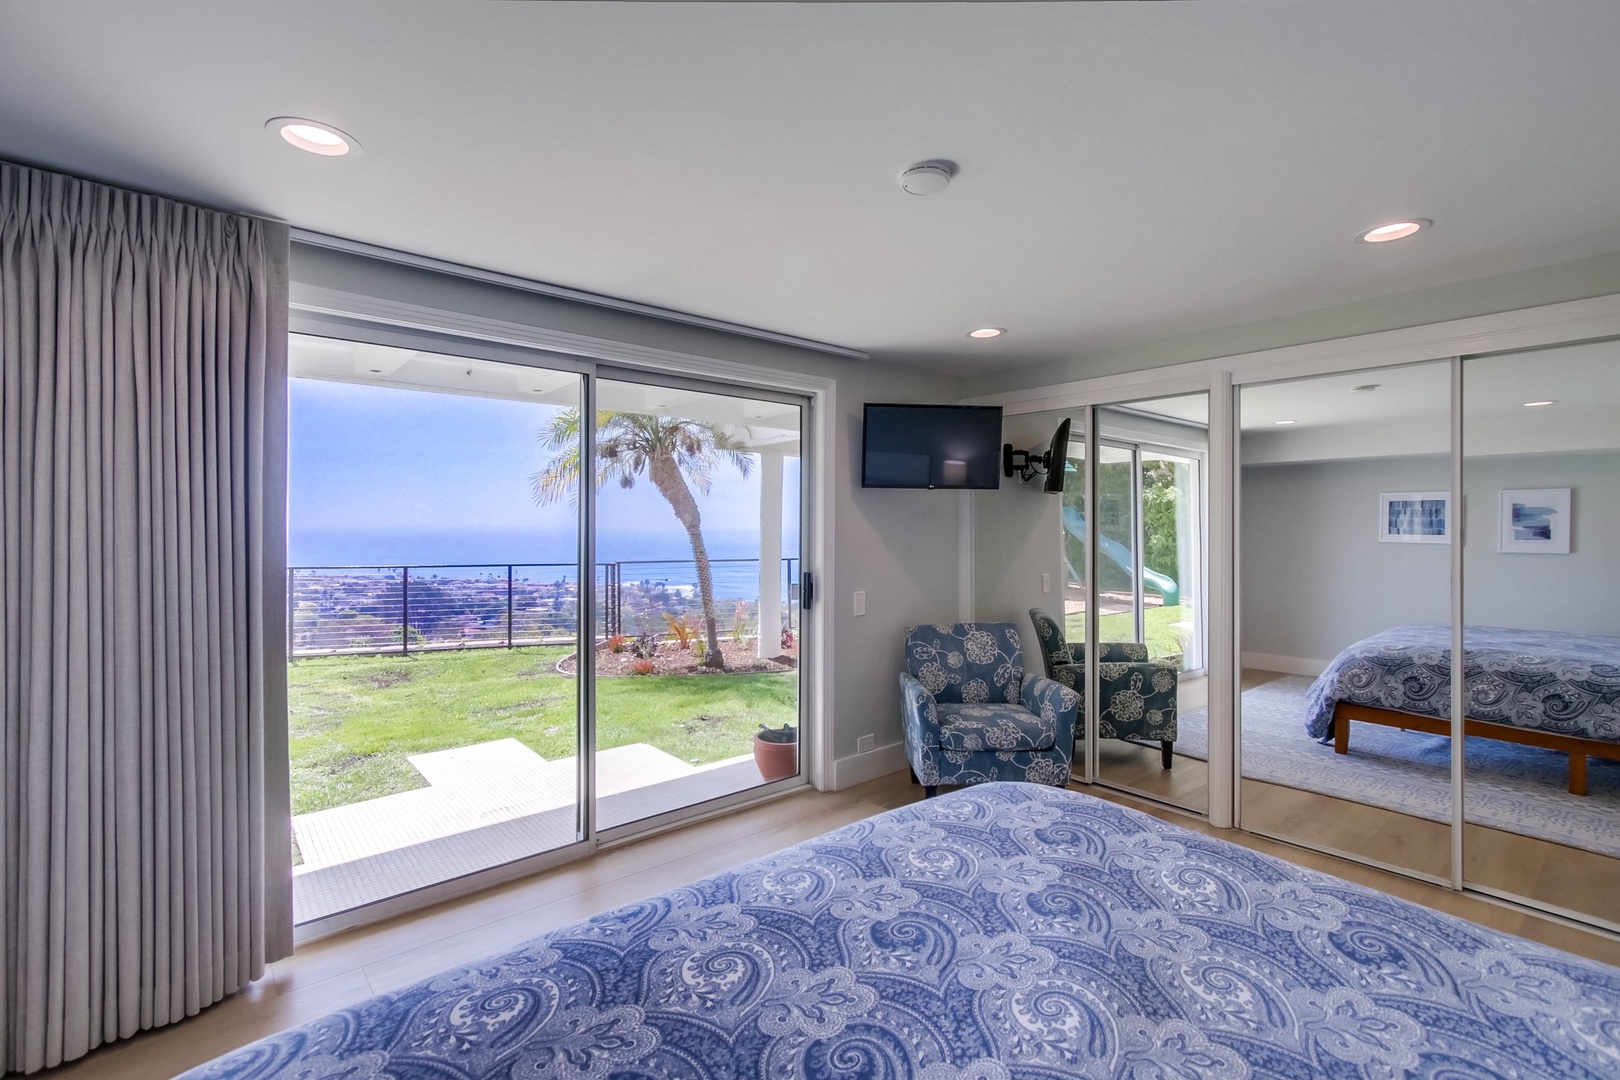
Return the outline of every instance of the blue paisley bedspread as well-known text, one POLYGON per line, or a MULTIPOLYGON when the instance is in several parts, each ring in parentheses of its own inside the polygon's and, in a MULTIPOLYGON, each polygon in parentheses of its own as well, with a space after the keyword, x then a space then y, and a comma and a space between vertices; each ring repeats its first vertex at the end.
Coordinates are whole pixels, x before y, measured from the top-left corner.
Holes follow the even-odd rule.
POLYGON ((1567 1079, 1620 1076, 1620 971, 1467 922, 1080 794, 1026 783, 989 783, 888 812, 694 884, 537 938, 514 950, 268 1038, 186 1074, 186 1079, 379 1080, 712 1078, 994 1080, 1106 1077, 1134 1080, 1230 1080, 1243 1077, 1539 1077, 1567 1079))
MULTIPOLYGON (((1465 672, 1469 719, 1620 743, 1620 638, 1555 632, 1472 626, 1465 628, 1465 672)), ((1308 690, 1306 726, 1311 737, 1324 739, 1332 735, 1334 706, 1340 701, 1443 719, 1450 719, 1451 668, 1450 627, 1441 623, 1401 626, 1357 642, 1341 652, 1308 690)))

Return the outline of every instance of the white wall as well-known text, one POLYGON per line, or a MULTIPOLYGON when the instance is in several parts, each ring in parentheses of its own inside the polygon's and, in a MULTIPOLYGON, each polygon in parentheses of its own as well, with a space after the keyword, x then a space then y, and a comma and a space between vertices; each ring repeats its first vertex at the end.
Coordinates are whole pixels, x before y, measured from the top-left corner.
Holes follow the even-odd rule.
MULTIPOLYGON (((1352 642, 1406 622, 1449 622, 1449 546, 1381 543, 1377 538, 1379 493, 1449 488, 1449 459, 1444 455, 1420 456, 1244 467, 1242 475, 1241 544, 1244 654, 1327 662, 1352 642)), ((1465 617, 1468 624, 1620 635, 1620 454, 1611 452, 1468 458, 1465 469, 1465 617), (1568 486, 1574 489, 1574 550, 1569 556, 1498 554, 1495 549, 1500 489, 1568 486)))

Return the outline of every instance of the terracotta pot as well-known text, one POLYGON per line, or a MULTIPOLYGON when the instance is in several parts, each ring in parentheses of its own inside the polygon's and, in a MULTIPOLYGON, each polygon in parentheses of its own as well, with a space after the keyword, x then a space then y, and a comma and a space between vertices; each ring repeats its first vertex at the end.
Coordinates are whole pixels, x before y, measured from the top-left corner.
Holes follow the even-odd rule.
POLYGON ((756 764, 765 782, 770 782, 793 776, 798 772, 798 742, 780 743, 765 742, 756 735, 753 740, 753 753, 756 764))

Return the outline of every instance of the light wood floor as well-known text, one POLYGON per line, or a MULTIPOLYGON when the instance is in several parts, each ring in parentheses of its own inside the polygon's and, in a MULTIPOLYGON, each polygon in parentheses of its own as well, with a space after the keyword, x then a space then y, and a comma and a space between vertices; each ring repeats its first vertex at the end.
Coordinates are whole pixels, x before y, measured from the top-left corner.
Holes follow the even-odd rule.
MULTIPOLYGON (((1242 787, 1242 822, 1245 827, 1302 844, 1370 859, 1441 878, 1450 878, 1450 826, 1386 808, 1246 778, 1242 787)), ((1470 825, 1465 828, 1465 879, 1472 884, 1520 896, 1613 923, 1620 923, 1620 860, 1553 842, 1484 826, 1470 825)), ((1205 761, 1177 755, 1172 770, 1164 770, 1158 747, 1105 739, 1099 746, 1099 776, 1103 781, 1200 813, 1207 809, 1208 770, 1205 761)), ((1207 679, 1184 677, 1178 690, 1183 710, 1201 706, 1207 699, 1207 679)), ((1246 691, 1283 676, 1273 672, 1245 670, 1242 688, 1246 691)))
MULTIPOLYGON (((112 1045, 44 1075, 53 1079, 160 1080, 263 1036, 386 991, 402 988, 430 974, 506 949, 530 937, 689 882, 921 797, 902 772, 838 793, 805 792, 603 853, 593 858, 382 923, 339 934, 301 947, 293 957, 273 965, 268 978, 186 1022, 112 1045)), ((1137 806, 1176 824, 1227 839, 1509 932, 1613 964, 1620 964, 1620 939, 1591 933, 1480 899, 1243 833, 1221 831, 1172 810, 1149 807, 1095 787, 1095 795, 1137 806)))
MULTIPOLYGON (((1451 876, 1450 826, 1383 808, 1298 789, 1247 779, 1242 784, 1241 822, 1245 828, 1443 878, 1451 876)), ((1558 843, 1485 826, 1467 825, 1464 831, 1465 880, 1472 885, 1483 886, 1614 923, 1620 923, 1620 860, 1558 843)), ((1244 691, 1282 676, 1274 673, 1246 669, 1243 680, 1244 691)))

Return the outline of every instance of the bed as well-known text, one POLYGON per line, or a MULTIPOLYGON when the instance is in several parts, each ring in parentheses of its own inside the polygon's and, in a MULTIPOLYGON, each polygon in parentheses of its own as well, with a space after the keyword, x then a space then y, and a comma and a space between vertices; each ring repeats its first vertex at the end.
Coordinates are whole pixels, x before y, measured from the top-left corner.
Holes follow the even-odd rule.
POLYGON ((978 785, 880 815, 702 881, 534 939, 517 949, 276 1035, 185 1074, 187 1080, 459 1080, 793 1078, 996 1080, 1071 1077, 1165 1078, 1463 1076, 1588 1078, 1620 1076, 1620 971, 1462 921, 1079 793, 1019 782, 978 785))
MULTIPOLYGON (((1569 755, 1569 791, 1584 796, 1588 755, 1620 760, 1620 638, 1479 626, 1465 628, 1465 669, 1468 706, 1464 734, 1547 748, 1569 755)), ((1337 753, 1348 753, 1351 721, 1360 721, 1450 736, 1451 628, 1444 624, 1417 624, 1394 628, 1351 645, 1337 656, 1308 691, 1306 729, 1313 738, 1333 741, 1337 753)))

